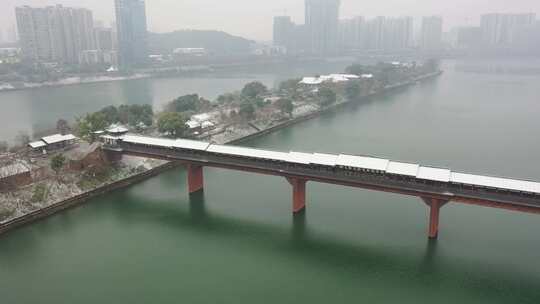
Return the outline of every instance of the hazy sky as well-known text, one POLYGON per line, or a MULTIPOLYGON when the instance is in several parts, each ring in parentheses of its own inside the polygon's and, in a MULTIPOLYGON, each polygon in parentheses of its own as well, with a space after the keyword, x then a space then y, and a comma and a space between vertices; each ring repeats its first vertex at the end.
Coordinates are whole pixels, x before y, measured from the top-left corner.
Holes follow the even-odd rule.
MULTIPOLYGON (((161 32, 177 29, 218 29, 249 38, 261 40, 270 40, 272 35, 272 16, 287 12, 298 23, 303 23, 303 14, 304 0, 146 0, 149 30, 161 32)), ((478 24, 479 14, 493 12, 531 12, 540 13, 540 0, 377 0, 373 1, 357 0, 342 0, 341 13, 342 17, 349 17, 359 15, 370 17, 381 15, 392 16, 408 15, 416 17, 424 15, 441 15, 445 17, 445 28, 463 24, 478 24)), ((95 19, 109 22, 114 19, 114 0, 0 0, 0 28, 5 29, 14 24, 14 7, 18 5, 42 6, 57 3, 69 6, 85 7, 94 11, 95 19)))

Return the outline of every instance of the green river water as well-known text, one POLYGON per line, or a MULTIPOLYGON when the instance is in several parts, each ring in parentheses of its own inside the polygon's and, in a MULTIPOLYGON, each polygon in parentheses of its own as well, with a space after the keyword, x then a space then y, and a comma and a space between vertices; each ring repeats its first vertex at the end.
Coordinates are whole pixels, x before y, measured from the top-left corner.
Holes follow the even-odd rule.
MULTIPOLYGON (((0 236, 0 303, 401 303, 540 303, 540 216, 450 203, 442 209, 439 241, 429 242, 426 235, 428 209, 419 199, 396 195, 314 183, 308 184, 308 205, 306 214, 296 217, 291 216, 291 188, 284 179, 215 169, 205 169, 205 192, 190 199, 186 192, 185 173, 180 169, 167 172, 144 182, 91 200, 88 204, 0 236)), ((441 77, 330 113, 246 143, 251 146, 279 150, 366 154, 472 172, 540 180, 540 142, 538 138, 540 106, 540 74, 530 69, 531 64, 540 67, 540 62, 498 61, 446 61, 443 66, 445 73, 441 77)), ((94 91, 92 85, 68 87, 70 93, 88 99, 104 93, 94 91)), ((174 79, 151 80, 163 88, 177 89, 174 79)), ((261 79, 271 84, 276 77, 269 74, 261 79)), ((11 92, 9 96, 28 96, 29 92, 11 92)), ((8 103, 6 95, 0 95, 0 102, 8 103)), ((127 86, 117 84, 101 84, 108 87, 127 86)), ((61 94, 55 89, 44 94, 61 94)), ((54 96, 47 95, 43 99, 54 100, 54 96)))

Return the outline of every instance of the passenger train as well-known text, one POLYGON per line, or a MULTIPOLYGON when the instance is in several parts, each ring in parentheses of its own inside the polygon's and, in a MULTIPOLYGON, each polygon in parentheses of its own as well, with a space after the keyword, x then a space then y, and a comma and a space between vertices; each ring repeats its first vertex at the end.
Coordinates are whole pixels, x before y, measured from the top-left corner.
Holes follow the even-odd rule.
POLYGON ((476 190, 504 194, 517 194, 521 196, 540 198, 540 183, 536 182, 453 172, 447 169, 423 166, 416 164, 392 161, 368 156, 338 155, 317 153, 285 152, 278 152, 233 146, 213 144, 199 141, 180 139, 175 140, 129 135, 117 137, 105 135, 100 138, 105 145, 128 149, 132 148, 159 149, 160 153, 171 151, 200 156, 226 157, 242 161, 272 163, 279 166, 309 170, 321 170, 348 175, 362 175, 401 181, 415 182, 431 186, 445 187, 449 189, 476 190))

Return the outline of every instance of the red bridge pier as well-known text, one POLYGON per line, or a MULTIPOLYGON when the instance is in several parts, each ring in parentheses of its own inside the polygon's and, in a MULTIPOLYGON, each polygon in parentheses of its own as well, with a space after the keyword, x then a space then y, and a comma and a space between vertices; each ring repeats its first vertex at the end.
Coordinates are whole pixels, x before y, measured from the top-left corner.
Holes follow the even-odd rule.
POLYGON ((439 225, 440 209, 449 202, 446 200, 434 198, 422 198, 423 201, 430 207, 430 211, 428 231, 428 235, 430 239, 438 239, 439 225))
POLYGON ((293 189, 292 201, 292 205, 293 213, 296 214, 301 212, 305 210, 306 206, 306 186, 307 180, 298 178, 287 178, 288 182, 292 185, 293 189))
POLYGON ((187 166, 187 170, 188 190, 190 194, 192 194, 203 190, 204 186, 203 170, 203 166, 196 165, 192 164, 188 164, 187 166))

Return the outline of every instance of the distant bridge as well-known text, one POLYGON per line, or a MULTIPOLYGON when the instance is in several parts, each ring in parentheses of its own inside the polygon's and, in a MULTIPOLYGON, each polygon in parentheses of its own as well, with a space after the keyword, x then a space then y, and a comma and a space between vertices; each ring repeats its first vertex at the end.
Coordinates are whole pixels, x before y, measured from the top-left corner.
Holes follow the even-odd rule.
POLYGON ((536 182, 453 172, 448 169, 430 167, 365 156, 323 154, 319 153, 278 152, 233 146, 211 144, 204 142, 179 139, 175 140, 127 135, 117 137, 103 135, 104 149, 109 153, 120 155, 124 154, 182 162, 186 164, 189 194, 203 190, 203 167, 213 167, 285 177, 292 186, 292 211, 297 214, 306 208, 306 183, 309 181, 347 186, 419 197, 430 207, 428 237, 437 239, 439 227, 439 214, 441 207, 450 202, 469 204, 537 214, 540 213, 540 183, 536 182))

